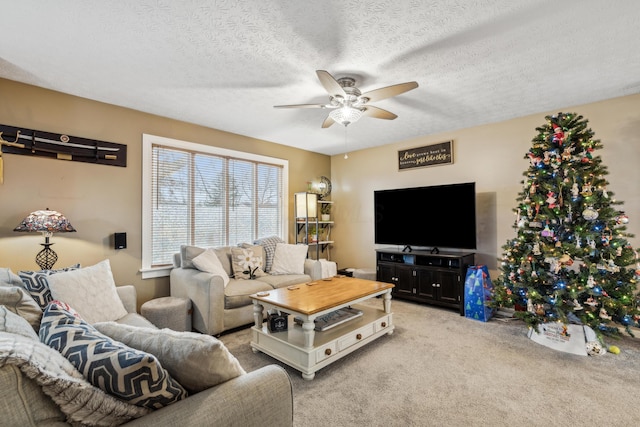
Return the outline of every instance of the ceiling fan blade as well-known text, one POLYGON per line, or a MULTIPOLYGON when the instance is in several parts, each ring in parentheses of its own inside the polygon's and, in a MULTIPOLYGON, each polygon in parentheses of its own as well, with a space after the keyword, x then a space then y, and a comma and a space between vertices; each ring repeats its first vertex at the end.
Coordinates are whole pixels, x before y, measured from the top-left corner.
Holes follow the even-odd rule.
POLYGON ((326 108, 326 104, 296 104, 292 105, 277 105, 273 107, 275 108, 326 108))
POLYGON ((359 98, 368 98, 369 102, 375 102, 384 99, 396 96, 418 87, 418 83, 414 81, 415 82, 410 82, 398 84, 377 89, 367 92, 363 93, 359 98))
POLYGON ((398 117, 397 115, 386 110, 373 106, 367 105, 364 110, 363 115, 364 116, 381 119, 392 120, 398 117))
POLYGON ((335 122, 330 116, 326 116, 328 117, 323 121, 322 126, 322 128, 327 128, 334 124, 335 122))
POLYGON ((346 94, 342 87, 332 75, 326 71, 322 70, 317 70, 316 72, 319 79, 321 83, 327 92, 332 96, 340 95, 345 98, 346 94))

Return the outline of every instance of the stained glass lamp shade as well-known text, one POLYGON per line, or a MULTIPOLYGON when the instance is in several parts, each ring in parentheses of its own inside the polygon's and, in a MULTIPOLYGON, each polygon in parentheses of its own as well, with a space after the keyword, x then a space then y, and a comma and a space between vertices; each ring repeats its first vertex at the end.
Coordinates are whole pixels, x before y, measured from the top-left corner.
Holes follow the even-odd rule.
POLYGON ((45 238, 45 243, 40 244, 45 247, 36 255, 36 262, 42 270, 47 270, 51 269, 57 260, 57 254, 49 247, 53 244, 49 240, 55 232, 77 232, 74 228, 63 214, 59 212, 47 209, 45 210, 39 210, 31 213, 13 230, 20 232, 42 232, 45 238))

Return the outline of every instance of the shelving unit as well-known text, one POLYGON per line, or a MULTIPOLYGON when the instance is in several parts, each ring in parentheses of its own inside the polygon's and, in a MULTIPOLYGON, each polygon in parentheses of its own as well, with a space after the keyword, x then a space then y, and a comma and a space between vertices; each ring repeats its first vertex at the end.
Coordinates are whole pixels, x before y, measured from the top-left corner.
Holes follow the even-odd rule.
POLYGON ((307 244, 309 247, 309 257, 315 252, 315 259, 320 259, 320 255, 327 252, 326 259, 330 259, 330 247, 334 242, 330 237, 334 222, 330 220, 326 221, 320 220, 320 213, 322 204, 333 204, 333 201, 319 200, 316 193, 295 193, 296 203, 296 244, 307 244))

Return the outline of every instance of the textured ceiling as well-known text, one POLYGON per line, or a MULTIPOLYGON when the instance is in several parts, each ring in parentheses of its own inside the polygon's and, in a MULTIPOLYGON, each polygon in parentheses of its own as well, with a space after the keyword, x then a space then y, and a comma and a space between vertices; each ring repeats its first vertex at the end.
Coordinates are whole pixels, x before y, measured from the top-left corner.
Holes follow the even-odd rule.
POLYGON ((336 154, 436 133, 479 125, 640 92, 640 3, 636 0, 517 0, 388 0, 382 1, 338 0, 198 0, 80 1, 0 0, 2 39, 0 43, 0 77, 184 121, 326 154, 336 154), (418 89, 372 104, 399 115, 392 121, 365 117, 345 128, 337 124, 324 130, 320 127, 328 111, 317 109, 274 109, 277 104, 327 103, 328 96, 314 72, 322 68, 336 77, 353 76, 362 92, 407 81, 418 81, 418 89))

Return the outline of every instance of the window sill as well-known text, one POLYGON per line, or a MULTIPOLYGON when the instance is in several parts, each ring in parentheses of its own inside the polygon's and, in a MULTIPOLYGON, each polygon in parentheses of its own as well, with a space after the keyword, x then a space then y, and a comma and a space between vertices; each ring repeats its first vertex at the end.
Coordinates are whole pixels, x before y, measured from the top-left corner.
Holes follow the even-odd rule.
POLYGON ((172 271, 173 266, 165 266, 161 267, 145 268, 139 270, 142 275, 142 279, 147 279, 161 277, 168 277, 170 274, 171 269, 172 271))

